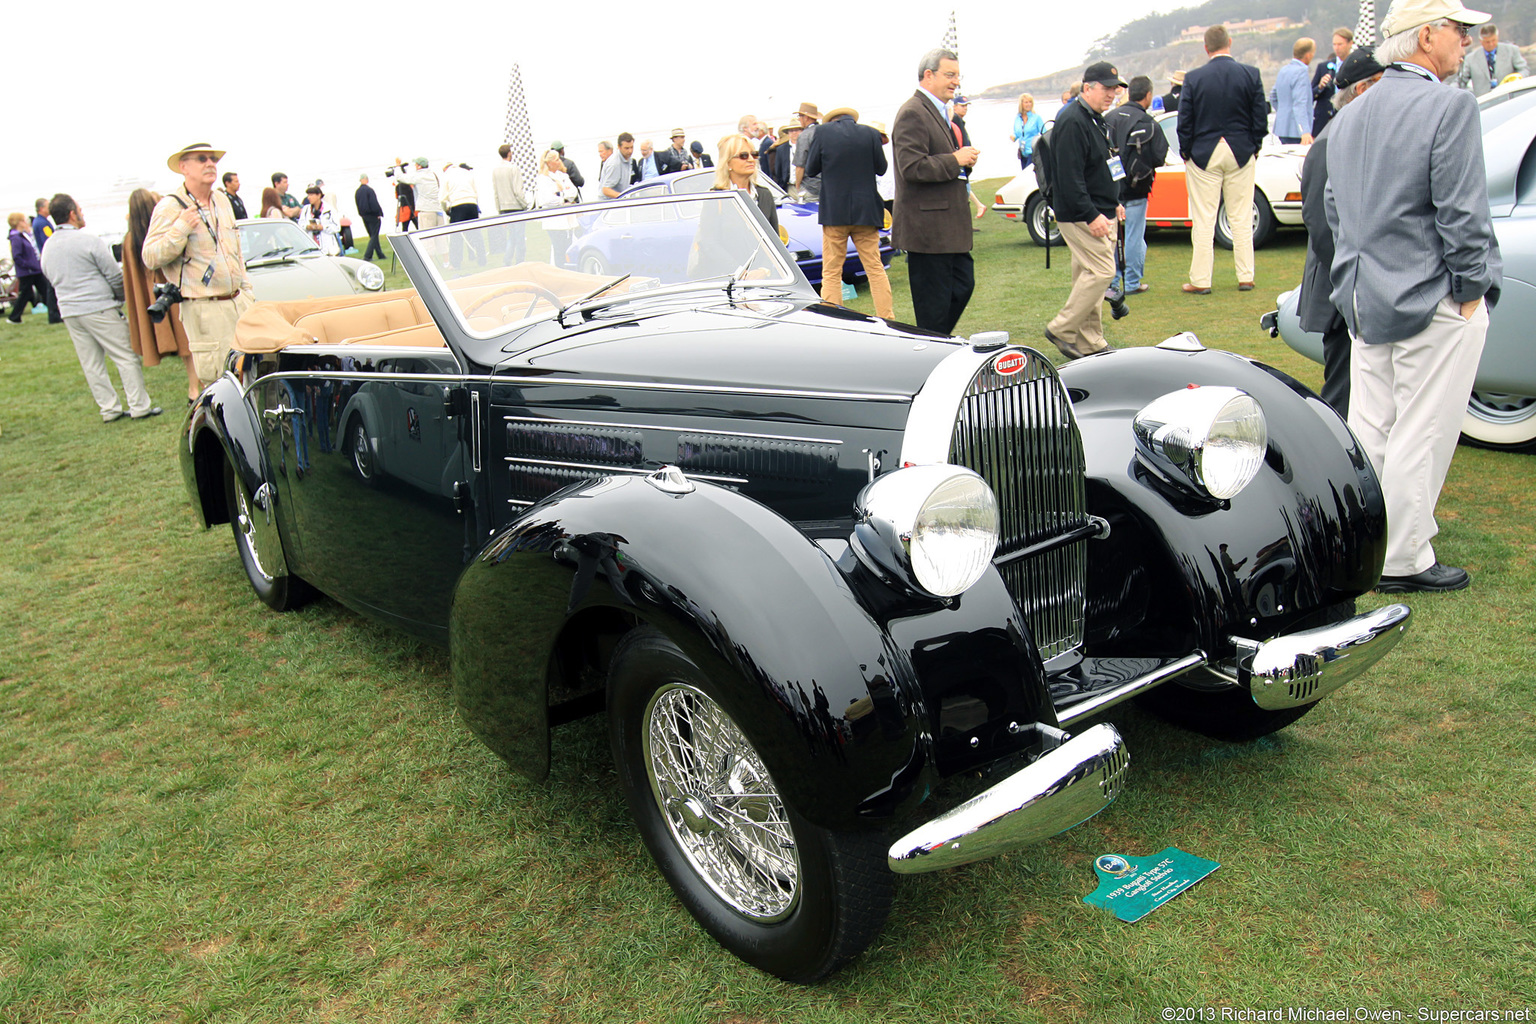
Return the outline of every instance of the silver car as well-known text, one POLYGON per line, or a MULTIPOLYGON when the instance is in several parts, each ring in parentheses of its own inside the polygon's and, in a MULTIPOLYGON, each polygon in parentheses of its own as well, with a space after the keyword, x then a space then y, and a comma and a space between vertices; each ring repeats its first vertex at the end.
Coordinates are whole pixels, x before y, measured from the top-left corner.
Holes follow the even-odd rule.
POLYGON ((381 291, 385 280, 383 271, 371 262, 354 258, 326 256, 311 236, 291 221, 259 218, 238 221, 242 251, 258 300, 292 300, 381 291))
MULTIPOLYGON (((1490 206, 1504 264, 1502 295, 1490 318, 1490 328, 1461 430, 1463 441, 1484 447, 1513 450, 1536 450, 1536 358, 1532 357, 1533 327, 1536 323, 1536 79, 1524 79, 1489 92, 1478 101, 1481 113, 1490 206)), ((1297 292, 1292 290, 1278 297, 1278 331, 1289 347, 1314 360, 1322 362, 1322 335, 1301 331, 1297 313, 1297 292)))

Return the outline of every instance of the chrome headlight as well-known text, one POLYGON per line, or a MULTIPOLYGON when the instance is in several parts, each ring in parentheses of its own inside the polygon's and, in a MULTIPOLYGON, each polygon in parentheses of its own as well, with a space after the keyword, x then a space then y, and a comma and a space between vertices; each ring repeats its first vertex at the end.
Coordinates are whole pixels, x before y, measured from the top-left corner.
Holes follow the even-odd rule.
POLYGON ((385 280, 385 276, 382 270, 370 262, 360 261, 360 265, 352 266, 354 275, 359 285, 366 290, 377 291, 383 288, 385 280))
POLYGON ((953 597, 969 589, 990 566, 999 539, 999 518, 996 498, 987 483, 973 471, 953 465, 923 465, 904 468, 878 478, 865 487, 857 499, 852 547, 877 570, 935 597, 953 597))
POLYGON ((1236 495, 1253 479, 1262 465, 1267 445, 1267 430, 1263 411, 1257 401, 1240 389, 1224 386, 1194 386, 1159 397, 1136 414, 1132 427, 1139 447, 1155 463, 1178 473, 1214 499, 1227 499, 1236 495))

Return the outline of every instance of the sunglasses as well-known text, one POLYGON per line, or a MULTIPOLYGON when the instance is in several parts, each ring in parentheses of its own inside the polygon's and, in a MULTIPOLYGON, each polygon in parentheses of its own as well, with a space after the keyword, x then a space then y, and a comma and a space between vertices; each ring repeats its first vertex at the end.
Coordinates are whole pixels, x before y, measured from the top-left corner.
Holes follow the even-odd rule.
POLYGON ((757 160, 757 155, 750 152, 743 152, 734 155, 733 159, 757 160))
POLYGON ((187 154, 186 158, 194 160, 201 163, 218 163, 217 158, 208 153, 197 153, 193 154, 187 154))

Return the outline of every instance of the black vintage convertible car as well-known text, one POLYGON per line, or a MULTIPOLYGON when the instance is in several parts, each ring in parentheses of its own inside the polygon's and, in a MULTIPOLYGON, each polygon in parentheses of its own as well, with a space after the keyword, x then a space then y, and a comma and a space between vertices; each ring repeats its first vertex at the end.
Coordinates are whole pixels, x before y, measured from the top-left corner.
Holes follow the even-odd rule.
POLYGON ((1354 601, 1377 582, 1385 545, 1380 486, 1344 423, 1292 378, 1249 359, 1204 348, 1191 334, 1063 367, 995 332, 949 339, 821 303, 755 208, 733 192, 630 200, 629 273, 596 275, 551 265, 579 228, 554 210, 412 233, 396 245, 415 290, 255 307, 240 325, 239 351, 189 414, 180 451, 186 483, 204 525, 229 522, 250 585, 275 610, 293 609, 315 593, 449 646, 455 698, 468 727, 520 772, 545 774, 555 725, 605 711, 618 775, 642 837, 680 900, 729 951, 764 970, 800 982, 822 978, 862 950, 883 926, 896 874, 931 871, 1009 851, 1075 826, 1109 805, 1127 780, 1128 750, 1102 712, 1127 698, 1200 733, 1241 741, 1284 727, 1382 656, 1405 630, 1409 609, 1397 604, 1357 616, 1354 601), (698 225, 686 259, 649 262, 645 223, 679 220, 698 225))

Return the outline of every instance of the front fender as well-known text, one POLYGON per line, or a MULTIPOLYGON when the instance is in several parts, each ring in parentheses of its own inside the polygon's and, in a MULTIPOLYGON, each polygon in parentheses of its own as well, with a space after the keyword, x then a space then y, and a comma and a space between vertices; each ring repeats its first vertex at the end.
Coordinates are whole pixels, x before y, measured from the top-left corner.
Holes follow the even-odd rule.
POLYGON ((756 746, 782 792, 806 818, 830 828, 872 827, 872 820, 900 813, 925 795, 929 769, 911 661, 863 607, 845 577, 822 549, 774 511, 731 490, 700 483, 688 494, 665 493, 643 477, 589 481, 552 495, 493 538, 463 573, 449 620, 452 673, 459 710, 473 732, 515 767, 539 777, 549 769, 549 683, 555 640, 569 620, 599 608, 657 627, 679 645, 719 687, 723 705, 756 746))
POLYGON ((228 462, 247 486, 248 493, 255 494, 266 479, 262 441, 260 429, 237 381, 226 374, 211 383, 197 399, 184 422, 178 448, 180 465, 191 503, 203 528, 230 521, 223 486, 223 463, 228 462))
POLYGON ((1190 352, 1138 347, 1063 366, 1061 376, 1072 397, 1087 457, 1089 511, 1112 522, 1110 538, 1090 546, 1087 639, 1091 653, 1114 655, 1180 654, 1197 647, 1217 658, 1231 655, 1231 635, 1262 639, 1314 622, 1317 614, 1373 588, 1385 557, 1386 521, 1380 485, 1362 448, 1336 413, 1300 383, 1272 367, 1232 353, 1209 350, 1190 352), (1245 490, 1227 502, 1201 497, 1139 456, 1131 428, 1135 414, 1154 398, 1193 385, 1235 385, 1259 400, 1270 436, 1265 464, 1245 490))

